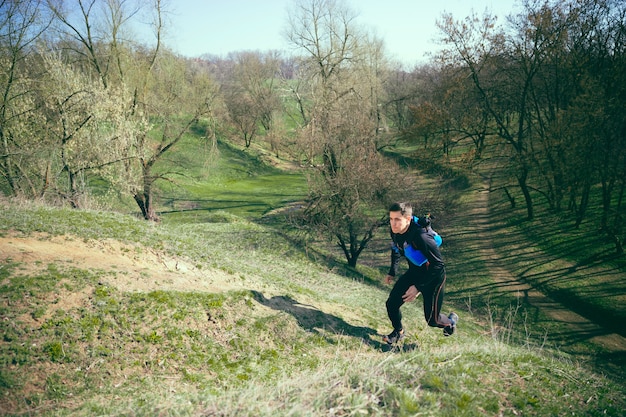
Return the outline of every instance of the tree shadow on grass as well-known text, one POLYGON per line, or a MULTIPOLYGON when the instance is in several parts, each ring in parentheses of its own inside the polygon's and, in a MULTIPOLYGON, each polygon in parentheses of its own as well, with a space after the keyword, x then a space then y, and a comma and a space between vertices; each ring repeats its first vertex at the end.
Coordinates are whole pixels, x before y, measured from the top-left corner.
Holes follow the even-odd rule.
POLYGON ((324 337, 331 344, 337 344, 336 340, 328 337, 327 332, 358 338, 365 344, 377 350, 385 351, 407 351, 415 349, 417 345, 408 343, 398 348, 394 348, 380 341, 382 335, 379 335, 377 331, 371 328, 362 326, 355 326, 347 322, 343 319, 334 315, 323 312, 314 306, 300 303, 296 300, 288 296, 275 296, 268 299, 261 293, 255 290, 251 291, 255 300, 261 304, 272 309, 288 313, 294 317, 300 327, 307 331, 324 337))
POLYGON ((595 367, 600 369, 607 374, 623 384, 626 383, 626 352, 604 352, 596 354, 593 359, 595 367))

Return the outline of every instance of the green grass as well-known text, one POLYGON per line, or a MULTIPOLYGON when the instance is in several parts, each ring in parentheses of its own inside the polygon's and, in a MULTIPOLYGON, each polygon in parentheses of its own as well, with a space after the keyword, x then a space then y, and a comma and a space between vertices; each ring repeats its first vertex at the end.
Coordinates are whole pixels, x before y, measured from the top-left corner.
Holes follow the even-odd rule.
MULTIPOLYGON (((388 289, 361 280, 351 279, 307 258, 306 254, 268 228, 225 213, 226 222, 185 225, 170 224, 152 225, 130 216, 46 208, 8 206, 0 214, 0 229, 5 236, 11 229, 26 237, 35 232, 64 236, 88 243, 91 239, 116 239, 133 245, 138 256, 143 246, 191 260, 203 271, 225 271, 240 288, 221 292, 151 290, 142 292, 127 292, 116 288, 119 270, 86 270, 70 265, 42 264, 37 267, 6 261, 0 266, 2 314, 0 352, 0 396, 4 415, 32 412, 45 415, 246 415, 377 415, 381 416, 440 415, 561 415, 577 413, 588 415, 619 415, 624 407, 624 388, 567 355, 529 344, 510 343, 494 335, 482 316, 474 317, 454 294, 461 276, 451 281, 452 305, 462 313, 463 327, 452 339, 424 325, 419 302, 403 308, 410 333, 401 352, 387 352, 377 335, 389 329, 383 308, 388 289), (65 309, 57 307, 72 294, 82 300, 65 309)), ((363 277, 372 272, 363 268, 363 277)))
POLYGON ((539 196, 535 196, 536 218, 532 221, 519 221, 524 217, 525 207, 512 210, 502 194, 494 192, 489 203, 492 208, 494 227, 499 228, 495 235, 494 247, 505 249, 500 253, 507 258, 505 266, 520 279, 563 303, 569 308, 588 318, 603 324, 609 329, 625 336, 626 332, 621 324, 626 318, 626 282, 623 278, 626 274, 626 257, 614 255, 614 245, 605 238, 597 229, 594 212, 599 207, 592 208, 588 220, 578 229, 574 229, 572 220, 567 220, 562 213, 551 212, 545 203, 539 196))
POLYGON ((162 220, 169 223, 201 223, 214 221, 216 212, 224 211, 248 219, 256 219, 273 210, 281 208, 304 198, 307 190, 306 180, 302 172, 288 172, 269 166, 264 159, 264 151, 260 148, 241 149, 223 141, 218 142, 219 157, 198 151, 197 140, 191 137, 182 143, 174 158, 168 160, 162 169, 166 171, 180 170, 181 166, 186 167, 184 176, 176 176, 174 182, 161 183, 159 195, 163 195, 159 209, 162 220), (203 154, 207 161, 201 160, 203 154))
MULTIPOLYGON (((304 198, 307 192, 307 184, 304 172, 297 170, 282 170, 270 164, 277 159, 261 146, 254 143, 248 150, 224 140, 218 140, 215 148, 199 137, 204 133, 195 132, 184 136, 180 142, 155 165, 153 174, 167 179, 155 182, 153 196, 158 214, 164 223, 188 224, 221 221, 223 211, 248 219, 258 219, 275 209, 279 209, 304 198)), ((89 181, 90 207, 102 208, 128 214, 140 215, 139 209, 130 196, 116 195, 108 183, 100 178, 92 177, 89 181)))
MULTIPOLYGON (((203 164, 201 159, 211 156, 190 137, 163 168, 190 167, 175 183, 162 184, 160 202, 161 224, 151 224, 129 214, 61 209, 35 205, 0 202, 0 236, 59 239, 93 248, 93 242, 120 242, 126 255, 139 259, 150 254, 176 259, 196 268, 200 281, 221 277, 222 290, 207 291, 191 285, 173 290, 149 270, 138 278, 113 265, 90 269, 68 261, 20 262, 0 256, 0 415, 265 416, 357 416, 599 415, 620 416, 626 407, 623 375, 605 373, 600 363, 566 350, 544 340, 555 331, 542 315, 532 315, 514 294, 496 293, 488 266, 470 243, 476 237, 463 209, 472 203, 469 178, 457 181, 438 171, 454 197, 456 210, 440 224, 449 279, 444 310, 454 309, 462 316, 459 331, 449 339, 424 324, 420 301, 403 307, 408 335, 401 349, 391 351, 380 343, 380 334, 390 331, 384 305, 389 288, 380 283, 388 265, 387 235, 381 230, 354 270, 346 267, 341 255, 296 236, 277 216, 271 226, 261 221, 267 213, 298 200, 305 194, 305 181, 301 173, 289 174, 266 165, 259 151, 243 151, 220 143, 220 157, 203 164), (135 279, 153 283, 147 290, 126 290, 120 282, 135 279)), ((573 249, 583 246, 582 254, 598 243, 557 226, 554 218, 542 214, 545 224, 512 222, 502 196, 491 195, 494 245, 515 277, 534 281, 548 292, 588 300, 599 298, 598 307, 613 302, 624 286, 613 277, 624 273, 620 263, 582 263, 573 249), (581 278, 574 269, 569 280, 555 278, 561 260, 578 263, 579 272, 602 271, 581 278), (615 294, 596 293, 604 281, 616 286, 615 294), (574 283, 596 281, 592 288, 574 283), (538 264, 532 259, 540 253, 543 260, 538 264), (608 272, 617 265, 616 275, 608 272)))

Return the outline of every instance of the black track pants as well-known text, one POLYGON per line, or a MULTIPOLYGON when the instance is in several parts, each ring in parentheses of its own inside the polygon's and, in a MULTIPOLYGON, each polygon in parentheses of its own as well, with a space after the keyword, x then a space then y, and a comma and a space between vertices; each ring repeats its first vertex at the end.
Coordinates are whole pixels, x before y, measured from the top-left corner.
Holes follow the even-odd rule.
POLYGON ((387 314, 395 331, 403 329, 400 307, 404 304, 402 297, 411 285, 415 285, 422 295, 424 310, 424 317, 429 326, 442 328, 451 323, 445 315, 441 314, 441 310, 443 302, 446 278, 445 270, 442 270, 440 276, 426 284, 416 284, 415 274, 408 271, 402 275, 396 282, 392 289, 386 302, 387 314))

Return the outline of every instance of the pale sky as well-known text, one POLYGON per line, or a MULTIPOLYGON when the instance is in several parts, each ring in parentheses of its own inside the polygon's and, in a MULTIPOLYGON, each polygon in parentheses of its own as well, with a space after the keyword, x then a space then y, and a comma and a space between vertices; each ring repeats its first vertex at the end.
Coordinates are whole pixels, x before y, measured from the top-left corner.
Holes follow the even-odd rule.
MULTIPOLYGON (((295 0, 177 0, 171 2, 170 31, 166 36, 166 45, 184 56, 195 57, 207 53, 213 55, 224 56, 230 52, 249 50, 267 51, 272 50, 289 51, 289 46, 282 34, 287 24, 287 8, 295 0)), ((455 19, 461 19, 475 12, 481 15, 486 10, 498 16, 498 23, 504 23, 506 15, 519 10, 519 0, 347 0, 348 4, 359 14, 357 21, 369 28, 384 40, 387 53, 393 58, 407 65, 426 61, 425 54, 439 48, 435 41, 438 31, 435 24, 443 12, 452 13, 455 19)))

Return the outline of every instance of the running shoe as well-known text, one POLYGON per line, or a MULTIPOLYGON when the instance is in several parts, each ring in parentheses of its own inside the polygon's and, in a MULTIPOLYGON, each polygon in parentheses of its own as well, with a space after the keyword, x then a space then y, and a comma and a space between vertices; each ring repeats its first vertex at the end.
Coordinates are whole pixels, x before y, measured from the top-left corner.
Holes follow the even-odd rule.
POLYGON ((451 324, 443 328, 443 332, 444 336, 448 336, 452 335, 455 331, 457 322, 458 322, 459 318, 457 314, 453 312, 451 313, 450 313, 448 317, 451 322, 451 324))
POLYGON ((398 342, 404 338, 404 331, 403 329, 399 331, 395 330, 388 335, 384 336, 383 337, 383 341, 390 345, 396 344, 398 342))

